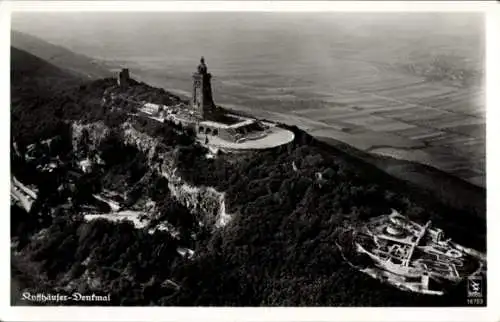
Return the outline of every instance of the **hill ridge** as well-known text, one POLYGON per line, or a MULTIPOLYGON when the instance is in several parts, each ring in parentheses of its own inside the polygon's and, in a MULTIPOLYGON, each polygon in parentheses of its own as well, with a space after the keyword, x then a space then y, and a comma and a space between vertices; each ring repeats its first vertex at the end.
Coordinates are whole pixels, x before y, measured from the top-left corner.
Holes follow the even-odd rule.
POLYGON ((81 54, 72 51, 66 48, 49 42, 32 35, 23 32, 12 30, 11 33, 11 46, 25 51, 46 61, 51 63, 60 68, 64 68, 80 75, 85 78, 92 79, 112 76, 112 73, 105 67, 100 65, 96 60, 81 54))

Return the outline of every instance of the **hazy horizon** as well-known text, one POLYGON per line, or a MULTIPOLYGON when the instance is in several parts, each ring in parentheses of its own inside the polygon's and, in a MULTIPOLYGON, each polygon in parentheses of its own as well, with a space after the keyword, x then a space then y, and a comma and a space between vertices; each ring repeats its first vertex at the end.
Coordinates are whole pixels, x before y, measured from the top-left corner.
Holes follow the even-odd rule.
MULTIPOLYGON (((304 45, 313 45, 317 52, 321 49, 328 50, 328 41, 335 40, 339 45, 346 46, 346 50, 365 49, 367 45, 391 44, 389 49, 398 49, 413 41, 431 50, 436 45, 472 59, 481 59, 482 52, 477 50, 484 46, 483 18, 481 14, 463 13, 252 13, 177 13, 173 12, 153 13, 70 13, 33 13, 17 12, 12 15, 12 29, 25 32, 91 57, 107 59, 119 59, 130 56, 165 55, 186 49, 194 41, 206 55, 216 54, 227 56, 249 54, 237 49, 243 44, 275 45, 288 45, 292 49, 303 51, 304 45), (174 46, 166 46, 158 41, 173 42, 174 46), (306 42, 292 45, 288 44, 294 40, 306 42), (461 42, 467 42, 465 48, 461 42)), ((199 57, 199 53, 183 53, 187 57, 199 57)), ((267 47, 258 49, 264 51, 273 49, 267 47)), ((307 54, 311 56, 315 53, 309 50, 307 54)))
POLYGON ((368 66, 362 72, 383 68, 430 61, 443 57, 452 57, 459 65, 482 72, 484 68, 484 28, 482 15, 469 13, 251 13, 147 12, 132 13, 120 12, 83 13, 67 12, 31 13, 19 12, 12 15, 12 28, 32 35, 90 57, 130 67, 135 74, 156 85, 190 92, 190 73, 202 55, 206 58, 209 68, 215 76, 230 82, 242 77, 253 78, 262 75, 274 77, 282 87, 289 87, 298 77, 300 83, 335 84, 337 76, 358 78, 360 71, 350 67, 358 62, 368 66))

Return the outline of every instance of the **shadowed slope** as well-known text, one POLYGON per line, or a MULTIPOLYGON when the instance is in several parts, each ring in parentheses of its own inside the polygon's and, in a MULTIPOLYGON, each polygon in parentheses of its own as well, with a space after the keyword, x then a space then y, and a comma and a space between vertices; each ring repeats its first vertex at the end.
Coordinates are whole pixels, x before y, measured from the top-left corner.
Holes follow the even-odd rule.
MULTIPOLYGON (((82 82, 82 77, 77 73, 62 69, 51 64, 46 61, 23 50, 11 46, 11 91, 15 100, 17 94, 24 93, 31 88, 28 86, 36 86, 37 90, 53 88, 54 90, 60 84, 75 85, 82 82)), ((37 95, 42 94, 38 90, 37 95)))
POLYGON ((111 76, 111 72, 107 69, 101 66, 92 58, 79 54, 73 52, 63 47, 55 45, 33 36, 17 31, 12 31, 11 36, 11 46, 15 47, 30 53, 58 67, 63 68, 78 74, 84 78, 91 79, 106 77, 111 76))

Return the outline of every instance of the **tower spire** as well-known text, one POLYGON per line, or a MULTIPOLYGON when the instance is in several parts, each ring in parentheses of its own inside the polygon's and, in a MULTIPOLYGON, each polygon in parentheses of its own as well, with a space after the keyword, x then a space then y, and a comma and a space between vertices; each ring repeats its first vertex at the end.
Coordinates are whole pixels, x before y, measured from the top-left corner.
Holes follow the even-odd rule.
POLYGON ((211 74, 207 72, 207 68, 203 55, 200 60, 200 63, 197 68, 197 72, 193 74, 193 85, 192 108, 203 118, 213 109, 215 105, 212 98, 211 81, 211 74))

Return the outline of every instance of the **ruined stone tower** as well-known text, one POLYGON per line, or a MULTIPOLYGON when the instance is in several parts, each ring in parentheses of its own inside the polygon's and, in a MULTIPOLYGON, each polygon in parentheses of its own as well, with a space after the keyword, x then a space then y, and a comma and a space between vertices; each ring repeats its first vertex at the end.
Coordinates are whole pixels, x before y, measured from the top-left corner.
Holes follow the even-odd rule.
POLYGON ((215 105, 213 101, 212 95, 211 84, 211 74, 207 72, 207 67, 205 64, 204 59, 202 56, 200 62, 198 66, 197 71, 193 75, 193 88, 192 103, 192 107, 198 115, 199 115, 203 118, 214 109, 215 105))
POLYGON ((123 68, 118 74, 117 80, 117 84, 123 89, 127 88, 130 78, 129 69, 127 68, 123 68))

